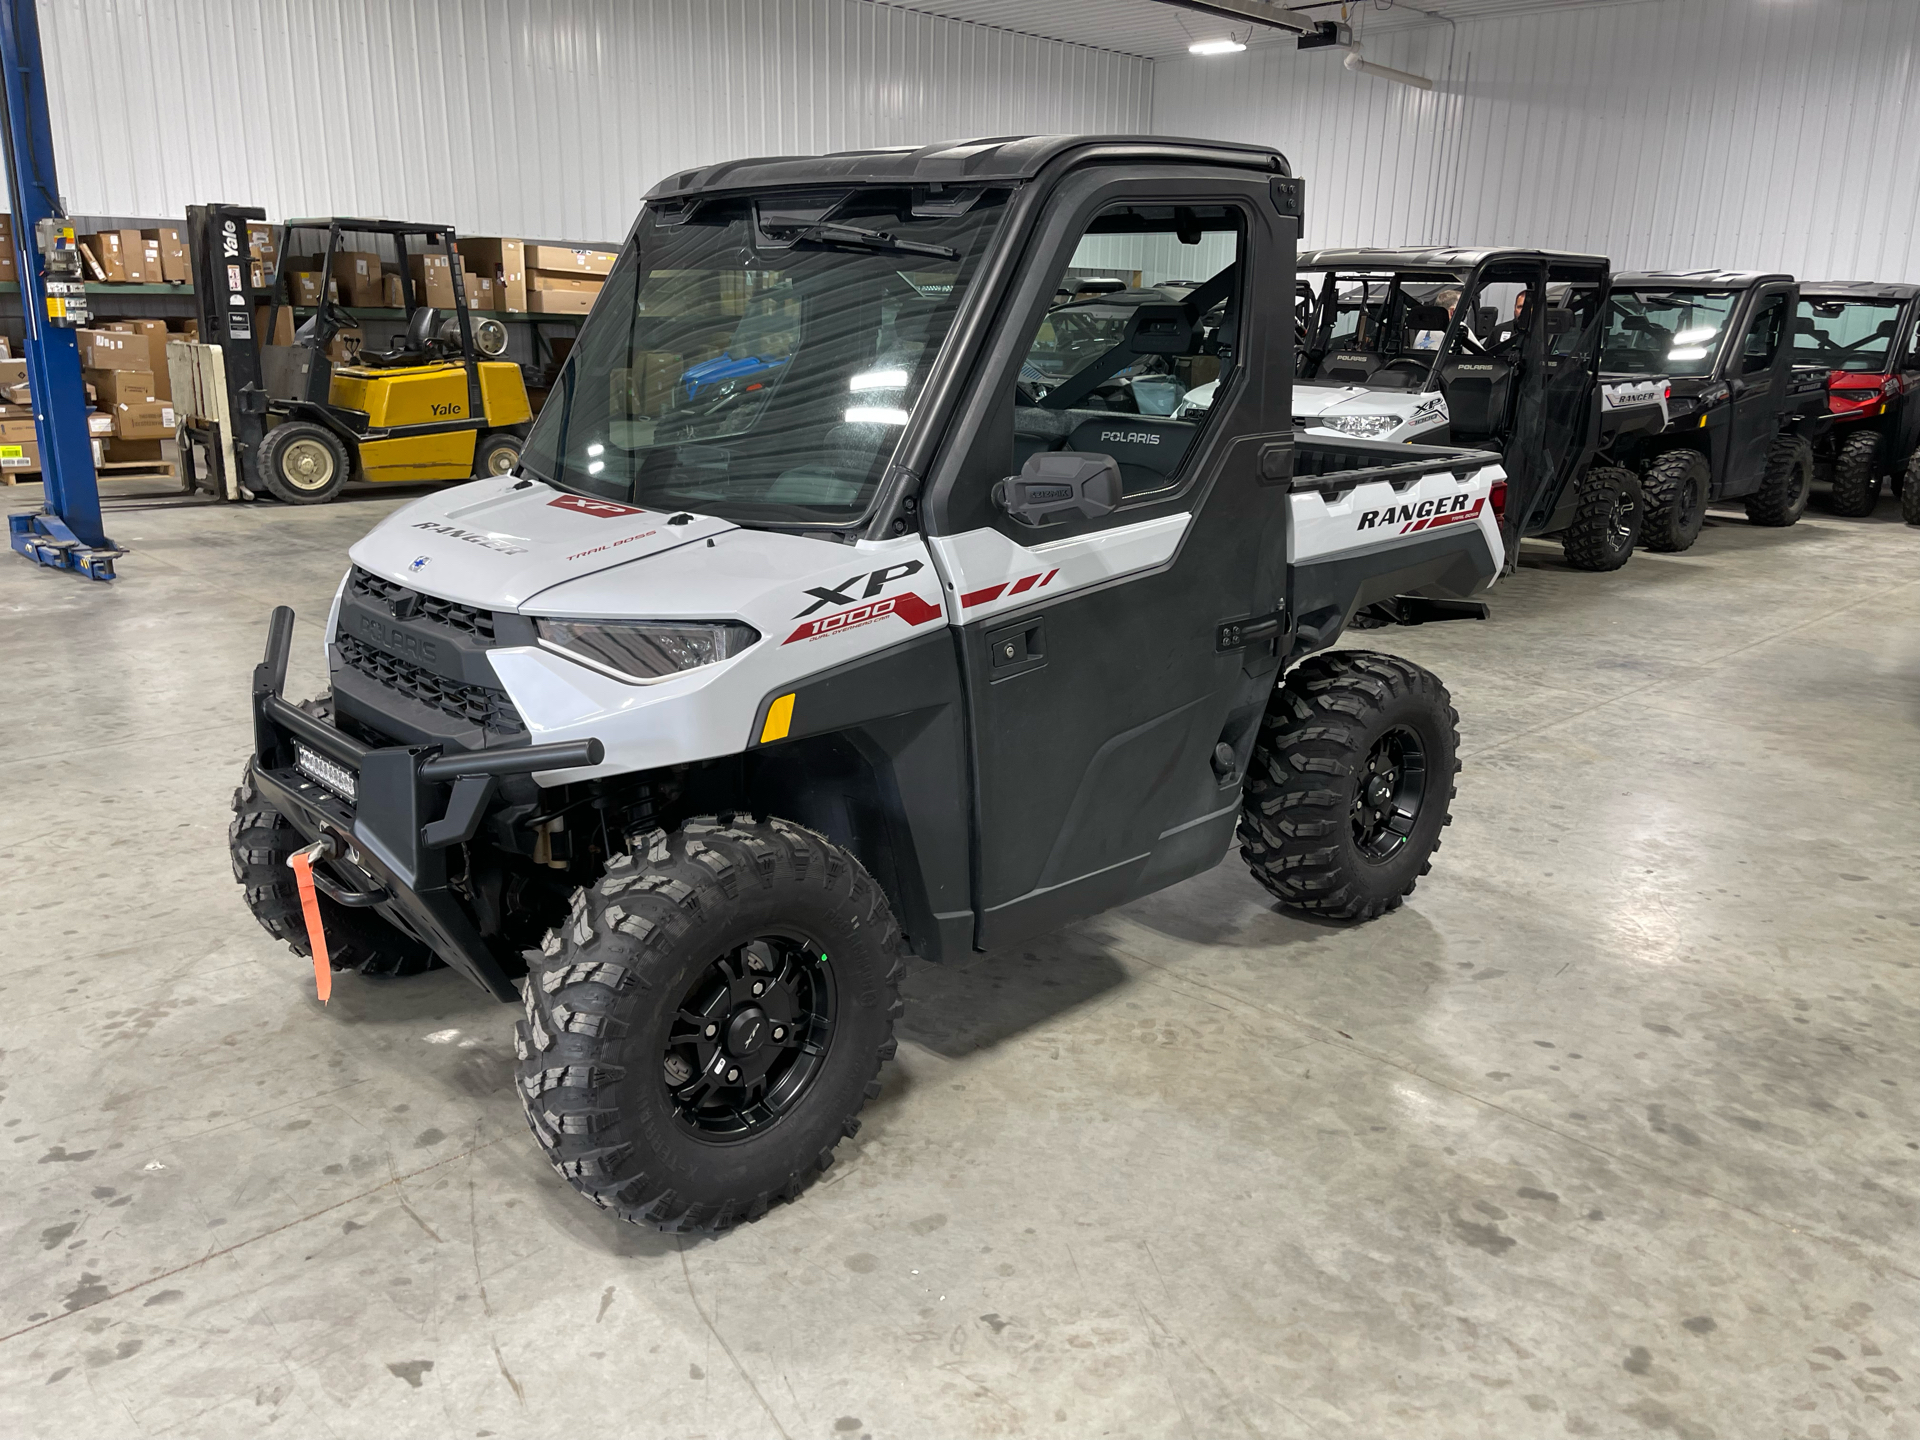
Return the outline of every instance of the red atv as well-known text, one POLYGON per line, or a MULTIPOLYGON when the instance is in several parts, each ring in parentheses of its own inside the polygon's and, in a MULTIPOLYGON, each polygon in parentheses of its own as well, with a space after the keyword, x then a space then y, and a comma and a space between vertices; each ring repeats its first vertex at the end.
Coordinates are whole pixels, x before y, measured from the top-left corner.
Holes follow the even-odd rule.
POLYGON ((1861 282, 1801 283, 1795 342, 1795 364, 1824 366, 1830 370, 1828 400, 1834 426, 1815 444, 1818 472, 1831 480, 1830 510, 1844 516, 1867 516, 1876 509, 1884 479, 1889 479, 1909 524, 1920 524, 1920 375, 1920 285, 1861 282))

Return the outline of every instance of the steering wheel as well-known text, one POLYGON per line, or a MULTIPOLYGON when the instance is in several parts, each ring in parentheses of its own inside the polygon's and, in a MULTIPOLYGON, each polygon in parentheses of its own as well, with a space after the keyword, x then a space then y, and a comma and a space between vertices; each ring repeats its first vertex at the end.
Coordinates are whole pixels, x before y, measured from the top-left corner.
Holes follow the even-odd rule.
POLYGON ((357 320, 343 307, 331 299, 324 299, 320 309, 321 318, 326 325, 331 326, 336 333, 341 330, 355 328, 358 324, 357 320))

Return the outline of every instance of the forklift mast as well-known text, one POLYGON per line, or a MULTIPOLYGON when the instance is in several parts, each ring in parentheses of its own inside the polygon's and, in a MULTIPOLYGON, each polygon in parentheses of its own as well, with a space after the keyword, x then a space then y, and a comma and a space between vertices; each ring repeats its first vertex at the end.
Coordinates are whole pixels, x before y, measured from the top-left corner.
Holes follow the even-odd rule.
POLYGON ((212 204, 187 207, 189 261, 198 322, 202 356, 194 390, 217 389, 222 395, 198 395, 188 412, 204 420, 210 463, 216 470, 231 464, 234 473, 215 477, 223 482, 215 491, 236 499, 236 487, 257 493, 257 450, 266 430, 266 395, 263 385, 247 224, 266 220, 260 207, 212 204))

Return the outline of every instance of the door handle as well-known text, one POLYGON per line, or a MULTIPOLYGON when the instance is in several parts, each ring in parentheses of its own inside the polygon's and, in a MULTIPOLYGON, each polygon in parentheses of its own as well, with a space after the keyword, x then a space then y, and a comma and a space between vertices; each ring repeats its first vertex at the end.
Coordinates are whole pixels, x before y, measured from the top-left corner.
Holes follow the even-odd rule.
POLYGON ((1286 611, 1282 609, 1264 616, 1225 622, 1218 627, 1216 637, 1216 651, 1223 653, 1248 647, 1273 638, 1284 630, 1286 623, 1286 611))

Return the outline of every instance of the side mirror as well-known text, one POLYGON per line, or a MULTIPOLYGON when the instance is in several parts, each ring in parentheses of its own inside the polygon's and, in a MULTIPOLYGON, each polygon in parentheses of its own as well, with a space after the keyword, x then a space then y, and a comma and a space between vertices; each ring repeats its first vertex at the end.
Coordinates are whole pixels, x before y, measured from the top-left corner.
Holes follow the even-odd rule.
POLYGON ((1002 479, 993 488, 992 497, 995 503, 1017 522, 1036 527, 1074 518, 1097 519, 1112 513, 1122 502, 1122 483, 1118 465, 1110 455, 1077 452, 1039 452, 1027 459, 1019 476, 1002 479))

